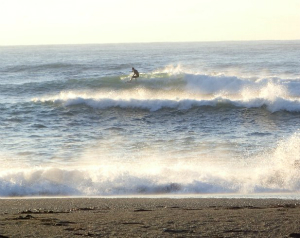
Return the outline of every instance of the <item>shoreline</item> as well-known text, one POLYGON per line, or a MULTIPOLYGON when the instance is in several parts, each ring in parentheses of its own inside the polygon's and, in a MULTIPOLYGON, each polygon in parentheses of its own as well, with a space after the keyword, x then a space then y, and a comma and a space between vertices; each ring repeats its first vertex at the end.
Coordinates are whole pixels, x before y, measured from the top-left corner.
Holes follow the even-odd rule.
POLYGON ((73 196, 74 195, 48 196, 35 195, 29 196, 0 196, 0 200, 19 199, 133 199, 131 198, 138 199, 263 199, 268 199, 291 200, 300 200, 300 193, 281 192, 279 193, 252 193, 248 194, 248 193, 244 194, 240 193, 222 193, 192 194, 194 193, 188 194, 178 194, 174 193, 174 194, 170 193, 164 194, 142 194, 120 195, 105 195, 87 196, 83 195, 73 196))
POLYGON ((0 199, 0 237, 75 237, 79 236, 96 237, 300 237, 300 200, 267 198, 261 199, 243 198, 137 198, 38 198, 30 199, 26 198, 0 199))

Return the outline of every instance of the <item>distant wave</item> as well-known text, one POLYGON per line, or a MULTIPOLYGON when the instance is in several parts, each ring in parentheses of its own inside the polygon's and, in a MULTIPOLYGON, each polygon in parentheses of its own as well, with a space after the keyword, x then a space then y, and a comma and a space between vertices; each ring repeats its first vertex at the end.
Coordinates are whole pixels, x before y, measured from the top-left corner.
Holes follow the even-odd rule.
POLYGON ((58 70, 69 69, 73 69, 77 67, 83 67, 83 65, 77 64, 63 63, 57 62, 55 63, 41 64, 35 65, 31 64, 25 65, 26 64, 22 65, 9 66, 0 70, 0 72, 13 73, 22 73, 27 71, 30 72, 38 72, 50 70, 58 70))
MULTIPOLYGON (((50 102, 56 104, 62 104, 66 106, 83 105, 99 109, 103 109, 112 107, 129 108, 137 108, 155 111, 163 108, 167 108, 187 110, 193 107, 206 106, 228 106, 252 108, 266 107, 269 111, 274 112, 282 110, 293 112, 300 112, 300 80, 292 80, 276 78, 268 78, 256 79, 240 78, 235 76, 190 74, 179 72, 174 73, 162 72, 154 72, 147 74, 142 74, 137 82, 127 83, 129 77, 125 75, 114 77, 107 77, 96 79, 79 80, 75 79, 63 82, 65 90, 56 95, 34 98, 33 102, 50 102), (73 90, 66 90, 73 87, 73 90)), ((51 89, 51 84, 46 87, 51 89)))

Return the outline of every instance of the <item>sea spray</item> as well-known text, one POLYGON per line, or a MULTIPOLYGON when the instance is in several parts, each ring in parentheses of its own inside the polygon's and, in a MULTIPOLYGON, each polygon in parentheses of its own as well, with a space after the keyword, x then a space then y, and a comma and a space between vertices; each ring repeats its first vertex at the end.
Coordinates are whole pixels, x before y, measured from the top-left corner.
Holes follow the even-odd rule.
POLYGON ((59 196, 63 195, 74 196, 96 196, 141 194, 207 194, 232 193, 243 194, 281 192, 288 192, 292 193, 299 192, 300 186, 299 164, 300 158, 300 133, 295 133, 292 137, 279 142, 273 150, 261 153, 251 158, 244 158, 248 163, 239 163, 211 162, 204 158, 197 158, 181 161, 163 158, 152 157, 146 154, 138 161, 134 163, 121 163, 117 161, 97 160, 97 156, 89 152, 90 157, 83 160, 83 164, 57 168, 53 167, 36 168, 16 168, 0 173, 0 196, 59 196))
POLYGON ((272 79, 257 79, 257 80, 234 77, 222 76, 213 76, 194 74, 195 75, 187 74, 180 77, 171 78, 171 76, 154 78, 149 79, 145 78, 140 78, 138 83, 133 83, 129 85, 121 82, 111 82, 119 86, 112 89, 112 85, 108 87, 102 86, 101 88, 92 90, 88 89, 84 90, 62 91, 57 95, 53 96, 45 96, 41 98, 33 98, 32 102, 47 102, 60 103, 65 106, 78 105, 85 105, 94 108, 103 109, 112 107, 131 108, 139 108, 154 111, 164 108, 178 109, 187 110, 193 107, 206 106, 216 106, 222 104, 226 104, 239 107, 253 108, 266 106, 267 109, 272 112, 283 110, 294 112, 300 112, 300 95, 291 94, 289 91, 289 86, 286 80, 272 79), (156 88, 158 83, 161 88, 156 88))

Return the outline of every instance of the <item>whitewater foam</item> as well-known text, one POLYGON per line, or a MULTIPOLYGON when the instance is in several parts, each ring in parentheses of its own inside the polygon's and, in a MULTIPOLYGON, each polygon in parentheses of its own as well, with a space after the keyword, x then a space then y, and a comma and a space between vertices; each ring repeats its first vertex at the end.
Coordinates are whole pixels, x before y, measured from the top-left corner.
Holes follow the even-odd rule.
POLYGON ((294 112, 300 112, 300 93, 290 89, 299 86, 295 81, 289 81, 282 79, 267 78, 254 80, 221 75, 217 76, 213 76, 198 74, 182 74, 182 70, 179 74, 175 69, 175 75, 160 77, 155 77, 156 74, 151 74, 151 77, 140 78, 138 83, 132 83, 128 84, 121 81, 113 81, 114 85, 118 85, 115 89, 103 87, 94 90, 66 91, 62 91, 58 95, 32 99, 33 102, 47 102, 60 103, 65 106, 80 105, 85 105, 94 108, 103 109, 112 107, 129 108, 139 108, 154 111, 164 108, 175 108, 185 110, 195 107, 204 106, 214 106, 222 104, 251 108, 266 106, 267 109, 272 112, 283 110, 294 112))
POLYGON ((277 146, 272 150, 264 152, 249 158, 245 157, 241 160, 229 161, 214 161, 203 159, 178 160, 155 157, 146 154, 134 163, 126 163, 118 161, 110 161, 90 151, 82 161, 82 165, 78 164, 71 166, 58 168, 54 167, 14 168, 0 172, 0 196, 38 196, 42 195, 49 196, 71 195, 76 196, 103 196, 145 194, 184 194, 229 193, 244 194, 276 192, 300 192, 300 177, 299 173, 300 151, 300 134, 296 133, 289 138, 278 142, 277 146))

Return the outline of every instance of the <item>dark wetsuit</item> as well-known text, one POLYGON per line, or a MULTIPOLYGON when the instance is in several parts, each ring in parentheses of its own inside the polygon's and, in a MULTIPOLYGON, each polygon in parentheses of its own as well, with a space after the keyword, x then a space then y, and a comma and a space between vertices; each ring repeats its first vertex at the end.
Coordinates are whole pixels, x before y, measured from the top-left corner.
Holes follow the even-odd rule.
POLYGON ((132 77, 133 78, 138 78, 139 77, 139 73, 135 68, 133 71, 134 73, 132 77))
POLYGON ((135 69, 133 68, 132 70, 134 74, 133 75, 131 78, 131 81, 134 77, 135 79, 139 77, 139 72, 135 69))

